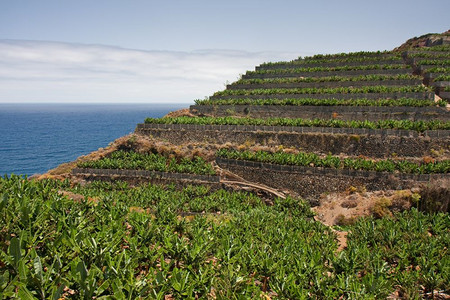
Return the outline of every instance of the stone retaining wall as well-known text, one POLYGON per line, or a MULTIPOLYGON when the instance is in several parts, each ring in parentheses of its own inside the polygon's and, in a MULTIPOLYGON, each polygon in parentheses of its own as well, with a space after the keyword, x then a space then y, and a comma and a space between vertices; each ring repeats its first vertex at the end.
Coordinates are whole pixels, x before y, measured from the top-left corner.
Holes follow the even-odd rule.
POLYGON ((317 152, 337 154, 344 153, 350 155, 361 155, 384 158, 392 155, 418 157, 428 156, 439 150, 446 152, 450 151, 450 131, 446 130, 427 131, 423 133, 404 130, 379 130, 356 128, 295 127, 284 126, 209 125, 162 124, 139 124, 134 132, 168 141, 174 144, 196 142, 206 142, 216 144, 223 144, 227 143, 275 146, 282 145, 286 147, 293 147, 308 152, 317 152))
POLYGON ((442 91, 444 92, 440 92, 439 95, 441 98, 445 99, 450 100, 450 92, 442 91))
POLYGON ((277 189, 286 189, 294 191, 304 198, 314 204, 322 193, 333 192, 342 192, 347 190, 351 186, 355 187, 364 186, 368 191, 375 190, 398 189, 410 188, 422 183, 427 183, 442 178, 450 178, 449 174, 423 174, 421 175, 366 171, 343 169, 319 168, 282 165, 248 161, 217 158, 217 164, 222 168, 229 170, 247 180, 253 182, 261 183, 277 189))
POLYGON ((424 84, 427 85, 431 85, 434 81, 435 78, 443 74, 441 73, 425 73, 424 76, 424 84))
POLYGON ((395 107, 359 106, 299 106, 261 105, 192 105, 190 108, 191 112, 198 115, 225 116, 230 116, 237 115, 256 118, 283 117, 283 118, 324 119, 358 120, 365 121, 363 120, 375 121, 388 119, 401 120, 407 119, 410 120, 441 120, 446 121, 450 119, 450 111, 442 107, 395 107))
POLYGON ((434 82, 432 85, 437 88, 443 88, 450 87, 450 81, 436 81, 438 82, 434 82))

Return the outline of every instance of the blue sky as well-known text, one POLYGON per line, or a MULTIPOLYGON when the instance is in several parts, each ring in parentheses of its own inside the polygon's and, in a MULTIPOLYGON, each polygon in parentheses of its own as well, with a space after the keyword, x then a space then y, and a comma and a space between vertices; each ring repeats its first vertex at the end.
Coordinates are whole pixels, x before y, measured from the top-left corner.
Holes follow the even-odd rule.
POLYGON ((442 32, 449 29, 450 0, 413 1, 409 0, 349 1, 287 1, 246 0, 210 1, 93 0, 1 0, 0 5, 0 102, 181 102, 192 103, 194 99, 203 98, 224 87, 225 82, 236 80, 240 74, 265 61, 288 60, 307 55, 367 50, 389 50, 401 44, 409 38, 431 32, 442 32))

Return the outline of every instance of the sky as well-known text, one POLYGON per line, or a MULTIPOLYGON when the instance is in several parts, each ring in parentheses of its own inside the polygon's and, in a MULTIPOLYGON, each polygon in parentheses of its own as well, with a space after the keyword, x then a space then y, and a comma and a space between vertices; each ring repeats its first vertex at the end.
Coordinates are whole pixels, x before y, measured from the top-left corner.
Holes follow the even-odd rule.
POLYGON ((0 0, 0 103, 39 102, 58 103, 192 103, 196 99, 202 99, 225 87, 226 83, 236 81, 240 75, 264 62, 296 59, 300 56, 357 51, 391 50, 410 38, 432 32, 440 33, 449 29, 450 0, 430 0, 426 1, 408 0, 347 1, 323 0, 308 1, 298 0, 238 0, 216 1, 212 0, 168 1, 138 0, 129 1, 121 0, 0 0))

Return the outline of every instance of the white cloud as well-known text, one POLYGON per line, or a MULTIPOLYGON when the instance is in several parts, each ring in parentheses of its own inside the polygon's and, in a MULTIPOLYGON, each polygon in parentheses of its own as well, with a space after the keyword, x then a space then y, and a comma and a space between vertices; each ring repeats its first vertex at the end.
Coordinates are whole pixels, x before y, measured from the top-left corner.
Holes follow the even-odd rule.
POLYGON ((237 80, 240 74, 266 61, 290 60, 301 54, 298 53, 260 52, 256 53, 232 50, 199 50, 191 52, 161 51, 147 51, 108 46, 72 44, 68 43, 12 40, 0 40, 0 102, 147 102, 185 102, 192 103, 194 99, 202 98, 224 88, 224 83, 237 80))

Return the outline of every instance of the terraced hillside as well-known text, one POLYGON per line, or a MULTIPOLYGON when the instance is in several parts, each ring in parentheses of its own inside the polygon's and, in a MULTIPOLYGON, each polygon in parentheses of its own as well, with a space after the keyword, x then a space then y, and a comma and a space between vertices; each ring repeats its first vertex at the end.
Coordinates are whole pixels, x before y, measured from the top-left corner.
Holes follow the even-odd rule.
POLYGON ((15 176, 0 179, 0 298, 39 299, 392 299, 448 299, 450 294, 449 218, 450 186, 450 123, 448 101, 448 62, 450 33, 428 35, 410 40, 395 51, 347 53, 300 58, 289 62, 265 63, 207 99, 198 101, 188 109, 157 119, 149 118, 137 126, 134 134, 116 140, 106 148, 59 167, 36 181, 15 176))
MULTIPOLYGON (((198 100, 190 109, 191 116, 169 117, 158 119, 148 119, 137 127, 136 132, 176 143, 188 143, 195 140, 218 145, 234 155, 217 155, 216 163, 221 167, 249 181, 263 184, 271 187, 294 192, 316 204, 322 193, 342 192, 354 186, 362 186, 368 190, 401 189, 449 178, 450 138, 450 113, 445 95, 444 81, 434 81, 425 79, 428 70, 445 69, 450 53, 450 47, 443 45, 428 49, 406 51, 362 52, 323 55, 301 58, 288 62, 265 63, 248 72, 240 79, 205 100, 198 100), (424 171, 435 166, 443 166, 431 171, 424 171)), ((446 79, 446 72, 432 78, 446 79)))

